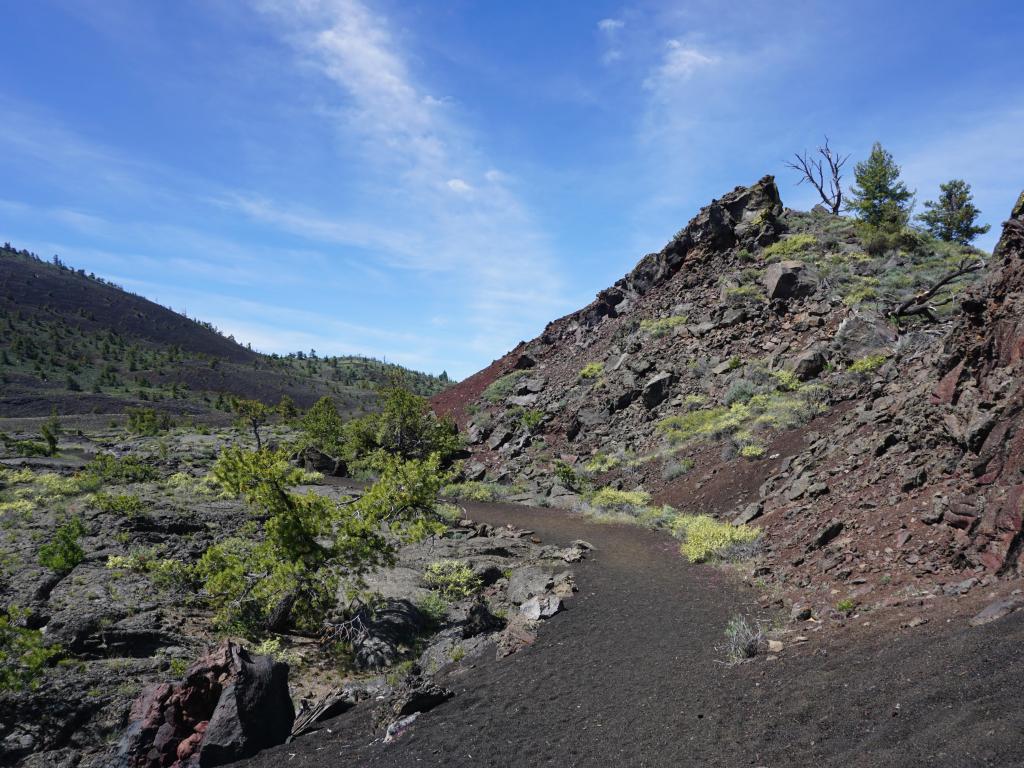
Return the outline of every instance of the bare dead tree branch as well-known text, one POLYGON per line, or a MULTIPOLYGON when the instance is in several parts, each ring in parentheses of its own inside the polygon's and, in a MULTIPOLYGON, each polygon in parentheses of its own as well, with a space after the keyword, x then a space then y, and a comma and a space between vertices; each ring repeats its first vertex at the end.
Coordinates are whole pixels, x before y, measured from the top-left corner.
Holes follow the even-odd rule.
POLYGON ((963 276, 985 268, 984 260, 965 259, 961 260, 956 269, 942 276, 927 290, 910 297, 888 315, 893 318, 915 316, 925 316, 932 322, 938 322, 938 318, 934 311, 936 307, 950 302, 951 298, 934 304, 929 302, 942 288, 963 276))
POLYGON ((841 156, 829 146, 829 140, 826 135, 824 145, 816 148, 821 160, 806 152, 794 155, 796 161, 785 164, 802 175, 797 185, 807 181, 816 189, 822 201, 834 214, 838 214, 842 205, 841 169, 851 155, 841 156), (825 172, 826 164, 828 169, 828 178, 825 172))

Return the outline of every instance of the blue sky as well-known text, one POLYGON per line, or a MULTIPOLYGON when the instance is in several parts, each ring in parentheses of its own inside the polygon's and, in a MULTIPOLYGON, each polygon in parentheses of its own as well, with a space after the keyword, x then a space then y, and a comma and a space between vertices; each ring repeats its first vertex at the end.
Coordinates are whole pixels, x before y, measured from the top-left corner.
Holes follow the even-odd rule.
POLYGON ((172 307, 213 323, 263 351, 372 354, 428 371, 464 377, 543 329, 544 323, 585 304, 649 251, 657 250, 705 203, 734 187, 776 173, 785 204, 804 209, 816 201, 783 165, 793 150, 812 149, 827 131, 834 147, 861 159, 878 139, 894 154, 919 201, 933 197, 941 180, 965 177, 993 231, 978 244, 991 249, 999 224, 1024 184, 1024 54, 1020 43, 1024 6, 1019 2, 562 2, 286 0, 0 0, 0 239, 96 272, 172 307))

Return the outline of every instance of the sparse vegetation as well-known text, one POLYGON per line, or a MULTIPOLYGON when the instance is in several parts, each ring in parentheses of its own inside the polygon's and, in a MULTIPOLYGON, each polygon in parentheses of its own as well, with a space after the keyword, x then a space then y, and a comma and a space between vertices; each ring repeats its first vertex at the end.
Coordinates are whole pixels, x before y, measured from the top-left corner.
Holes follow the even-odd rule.
POLYGON ((589 362, 580 370, 579 375, 581 379, 590 380, 596 379, 602 375, 604 371, 604 362, 589 362))
POLYGON ((78 540, 86 533, 85 525, 79 517, 70 517, 56 529, 51 540, 40 547, 38 555, 38 560, 40 564, 59 574, 67 573, 84 560, 85 554, 78 540))
POLYGON ((0 692, 16 692, 33 689, 37 687, 46 667, 60 652, 59 646, 46 643, 41 632, 24 626, 28 612, 14 606, 10 606, 0 613, 0 692))
POLYGON ((799 256, 817 245, 817 240, 812 234, 795 234, 783 238, 765 248, 762 254, 763 258, 769 261, 789 259, 799 256))
POLYGON ((873 372, 883 366, 888 359, 886 355, 882 354, 874 354, 859 359, 853 362, 847 369, 849 372, 857 374, 865 374, 873 372))
POLYGON ((641 321, 640 326, 641 332, 653 338, 659 338, 672 332, 675 328, 688 322, 688 317, 684 315, 672 316, 654 319, 645 319, 641 321))
POLYGON ((673 535, 682 540, 681 551, 691 563, 700 563, 715 559, 729 559, 733 549, 746 546, 757 540, 761 534, 759 529, 745 525, 735 526, 719 521, 708 515, 701 514, 695 515, 683 514, 674 519, 671 524, 673 535))
POLYGON ((439 561, 429 564, 425 570, 423 578, 424 585, 437 593, 446 600, 453 601, 465 599, 474 596, 482 587, 482 581, 465 562, 450 559, 439 561))
POLYGON ((722 649, 725 653, 728 662, 734 664, 755 657, 759 651, 764 639, 762 630, 756 622, 752 622, 743 616, 736 616, 728 622, 724 632, 726 641, 722 649))

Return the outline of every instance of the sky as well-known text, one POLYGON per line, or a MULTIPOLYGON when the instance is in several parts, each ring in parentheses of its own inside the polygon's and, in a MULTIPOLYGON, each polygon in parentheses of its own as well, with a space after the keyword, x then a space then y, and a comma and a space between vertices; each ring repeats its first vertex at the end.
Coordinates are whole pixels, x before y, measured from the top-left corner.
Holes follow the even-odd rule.
POLYGON ((0 239, 95 273, 215 326, 262 351, 369 355, 462 379, 543 330, 545 323, 585 305, 648 252, 659 250, 709 200, 771 172, 777 178, 784 204, 806 210, 817 200, 784 164, 794 151, 813 150, 825 136, 855 163, 879 140, 894 156, 919 203, 936 196, 940 181, 964 177, 992 231, 976 243, 989 250, 1024 183, 1024 3, 1017 1, 710 2, 291 0, 0 0, 0 239))

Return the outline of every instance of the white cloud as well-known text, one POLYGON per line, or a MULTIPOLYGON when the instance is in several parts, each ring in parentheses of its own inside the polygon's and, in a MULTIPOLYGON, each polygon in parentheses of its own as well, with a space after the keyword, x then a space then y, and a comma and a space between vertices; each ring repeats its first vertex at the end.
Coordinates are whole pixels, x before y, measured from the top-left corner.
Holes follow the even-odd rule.
POLYGON ((456 178, 447 180, 446 185, 450 190, 459 194, 466 195, 472 194, 474 188, 468 183, 462 179, 456 178))
POLYGON ((666 51, 661 63, 644 82, 644 87, 651 90, 656 90, 689 79, 697 72, 719 63, 719 58, 703 52, 676 39, 671 39, 666 44, 666 51))
POLYGON ((306 0, 298 6, 284 0, 270 0, 261 6, 280 25, 300 56, 340 88, 341 118, 336 126, 346 139, 363 142, 363 157, 378 169, 373 189, 382 204, 372 213, 389 226, 356 225, 349 215, 322 211, 301 213, 266 200, 236 199, 245 212, 304 236, 340 242, 356 239, 368 246, 380 248, 391 263, 435 273, 453 295, 453 311, 469 311, 464 321, 470 347, 484 349, 493 357, 531 332, 538 332, 554 312, 566 310, 556 262, 528 208, 505 184, 505 179, 479 149, 479 143, 457 119, 445 97, 428 93, 401 52, 411 48, 411 42, 397 39, 387 19, 372 13, 358 0, 306 0), (478 194, 468 179, 485 179, 487 195, 478 194))
POLYGON ((600 20, 597 24, 599 30, 607 34, 611 35, 621 29, 625 26, 625 22, 622 19, 606 18, 600 20))

